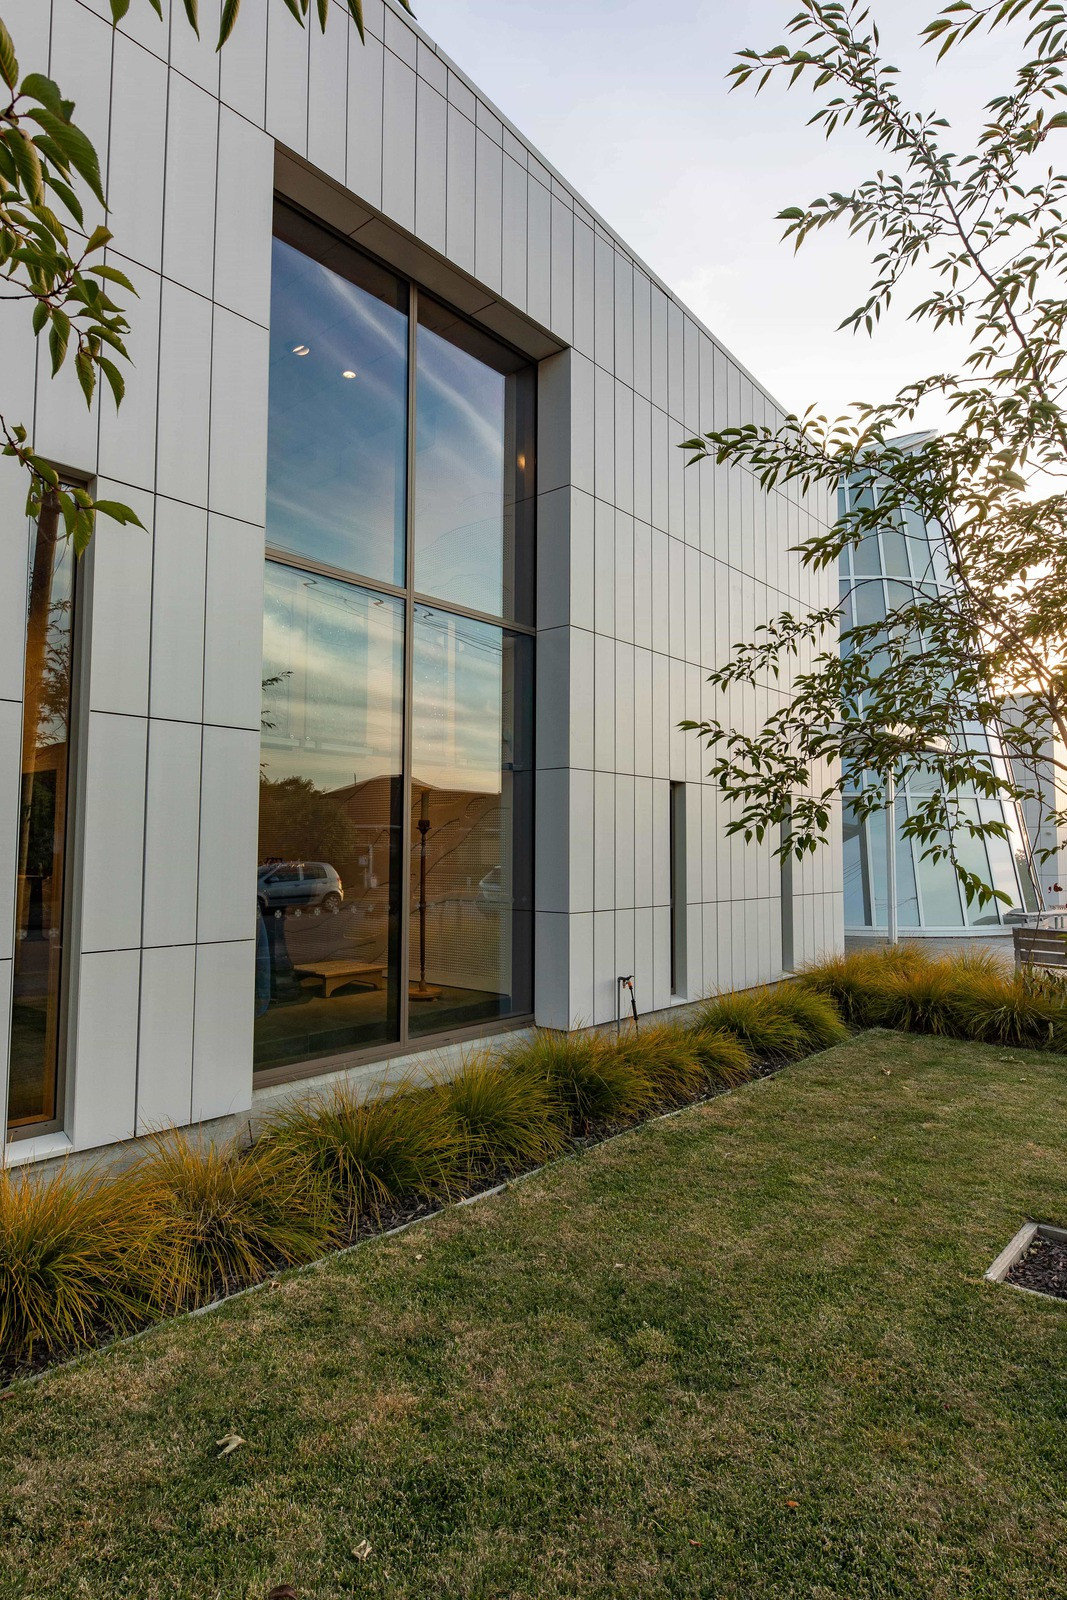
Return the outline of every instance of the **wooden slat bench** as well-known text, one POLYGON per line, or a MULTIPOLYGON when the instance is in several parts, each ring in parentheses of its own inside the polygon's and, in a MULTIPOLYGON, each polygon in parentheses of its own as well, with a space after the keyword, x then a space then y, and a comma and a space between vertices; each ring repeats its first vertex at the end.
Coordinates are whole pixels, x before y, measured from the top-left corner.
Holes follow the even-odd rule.
POLYGON ((1015 926, 1012 931, 1016 966, 1035 966, 1043 968, 1067 968, 1067 929, 1060 929, 1030 926, 1015 926))
POLYGON ((302 984, 306 987, 316 987, 320 982, 323 986, 324 998, 331 998, 337 989, 352 983, 359 983, 371 988, 380 989, 386 985, 386 966, 362 963, 350 960, 340 959, 296 965, 294 970, 302 975, 302 984))

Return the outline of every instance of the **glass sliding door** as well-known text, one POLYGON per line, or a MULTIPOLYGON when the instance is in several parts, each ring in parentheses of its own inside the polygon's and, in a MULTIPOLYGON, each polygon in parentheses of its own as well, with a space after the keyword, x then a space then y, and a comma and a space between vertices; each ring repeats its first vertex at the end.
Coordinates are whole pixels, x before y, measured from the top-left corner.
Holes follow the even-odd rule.
POLYGON ((524 358, 296 212, 278 207, 272 305, 255 1046, 257 1071, 305 1069, 309 1063, 404 1047, 410 1041, 528 1014, 532 1007, 534 464, 536 372, 524 358))
POLYGON ((57 501, 45 504, 33 537, 28 591, 19 828, 17 844, 17 887, 8 1117, 10 1131, 35 1132, 57 1120, 64 948, 64 904, 71 725, 75 575, 75 556, 64 534, 57 501))

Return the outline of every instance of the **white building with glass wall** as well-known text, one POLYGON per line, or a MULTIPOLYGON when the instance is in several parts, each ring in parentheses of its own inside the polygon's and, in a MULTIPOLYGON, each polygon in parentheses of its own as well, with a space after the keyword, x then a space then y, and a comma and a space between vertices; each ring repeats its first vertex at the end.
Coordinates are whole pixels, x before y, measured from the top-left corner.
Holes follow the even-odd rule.
MULTIPOLYGON (((192 35, 180 4, 135 5, 115 32, 104 0, 3 0, 21 63, 55 78, 102 155, 117 262, 136 282, 127 403, 84 406, 71 373, 51 381, 22 307, 3 305, 0 407, 71 480, 133 506, 148 532, 102 522, 88 556, 76 565, 49 515, 27 529, 19 468, 0 461, 0 1062, 0 1106, 14 1162, 109 1146, 159 1127, 244 1117, 291 1087, 530 1025, 575 1028, 615 1016, 619 976, 632 974, 641 1011, 665 1011, 721 986, 754 984, 841 942, 842 896, 836 849, 783 877, 770 851, 725 838, 723 801, 704 777, 704 751, 676 725, 713 709, 704 674, 760 621, 787 606, 827 604, 827 579, 803 572, 790 548, 827 518, 822 500, 762 490, 743 469, 684 469, 678 442, 698 429, 779 416, 761 387, 397 7, 368 0, 366 45, 337 4, 326 36, 298 29, 280 0, 247 0, 224 52, 192 35)), ((733 712, 753 719, 770 705, 771 687, 733 712)))

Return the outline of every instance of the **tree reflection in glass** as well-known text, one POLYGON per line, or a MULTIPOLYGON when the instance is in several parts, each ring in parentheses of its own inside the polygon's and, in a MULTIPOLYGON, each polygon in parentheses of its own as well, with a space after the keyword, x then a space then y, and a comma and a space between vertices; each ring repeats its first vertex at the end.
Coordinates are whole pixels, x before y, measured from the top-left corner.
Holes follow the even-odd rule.
POLYGON ((403 603, 391 597, 268 562, 264 630, 264 697, 260 799, 255 1060, 258 1068, 287 1065, 395 1039, 398 1031, 398 878, 401 787, 403 603))
POLYGON ((409 855, 409 902, 411 953, 409 1029, 416 1036, 530 1010, 532 767, 532 643, 527 637, 421 605, 416 607, 413 686, 412 827, 409 855))
POLYGON ((45 503, 33 540, 27 612, 14 973, 8 1121, 11 1129, 50 1122, 56 1118, 63 946, 64 879, 70 726, 75 556, 61 528, 57 503, 45 503))

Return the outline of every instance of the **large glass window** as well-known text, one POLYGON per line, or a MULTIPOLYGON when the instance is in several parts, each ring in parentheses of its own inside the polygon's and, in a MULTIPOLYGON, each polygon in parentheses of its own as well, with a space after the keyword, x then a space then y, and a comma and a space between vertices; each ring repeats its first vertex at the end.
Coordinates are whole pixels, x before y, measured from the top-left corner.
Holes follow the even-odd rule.
POLYGON ((397 586, 404 583, 406 492, 408 322, 406 286, 386 271, 289 211, 279 211, 279 230, 274 242, 271 319, 267 515, 267 544, 319 563, 397 586))
POLYGON ((63 533, 57 501, 49 501, 44 507, 33 538, 28 592, 19 827, 17 846, 17 889, 8 1120, 10 1130, 30 1130, 57 1119, 64 928, 64 889, 71 723, 75 566, 73 549, 63 533))
POLYGON ((257 1067, 281 1066, 397 1038, 398 1007, 398 883, 402 767, 403 601, 359 587, 268 562, 265 602, 255 1047, 257 1067))
POLYGON ((415 614, 410 895, 412 967, 410 1028, 416 1035, 530 1010, 530 955, 532 936, 532 755, 528 709, 532 701, 532 640, 488 624, 418 605, 415 614))
POLYGON ((535 386, 533 370, 439 304, 420 296, 418 321, 415 537, 415 589, 421 593, 483 613, 530 622, 533 504, 532 430, 535 386))
POLYGON ((265 608, 256 1017, 256 1069, 288 1068, 527 1014, 532 1006, 534 372, 521 357, 287 209, 280 213, 273 288, 267 579, 265 608))

